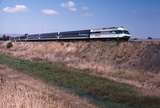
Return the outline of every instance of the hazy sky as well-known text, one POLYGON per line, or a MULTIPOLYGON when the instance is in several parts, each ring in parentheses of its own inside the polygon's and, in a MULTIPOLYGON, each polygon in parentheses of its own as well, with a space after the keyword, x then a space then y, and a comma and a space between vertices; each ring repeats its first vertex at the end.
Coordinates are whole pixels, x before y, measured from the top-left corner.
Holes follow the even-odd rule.
POLYGON ((133 35, 141 37, 146 37, 151 36, 160 38, 160 0, 0 0, 0 33, 32 33, 51 32, 60 31, 75 30, 93 28, 100 27, 123 26, 129 29, 129 30, 133 35))

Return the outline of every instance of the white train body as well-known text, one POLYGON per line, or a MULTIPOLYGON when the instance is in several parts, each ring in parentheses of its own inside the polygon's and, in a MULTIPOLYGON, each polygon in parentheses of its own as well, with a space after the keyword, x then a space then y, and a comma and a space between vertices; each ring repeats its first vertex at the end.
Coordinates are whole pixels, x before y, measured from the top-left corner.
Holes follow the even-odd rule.
POLYGON ((48 33, 36 34, 27 34, 20 36, 11 38, 13 39, 11 40, 20 41, 42 41, 59 40, 90 40, 88 39, 95 40, 99 40, 97 39, 104 40, 113 40, 111 39, 118 40, 122 40, 120 39, 124 40, 128 41, 128 40, 131 36, 127 29, 126 29, 122 27, 111 27, 109 28, 92 29, 84 30, 73 31, 59 32, 48 33))
POLYGON ((90 38, 92 39, 105 38, 109 39, 120 38, 130 38, 131 36, 127 29, 126 29, 122 27, 112 27, 110 28, 105 28, 95 29, 91 29, 90 34, 90 38))

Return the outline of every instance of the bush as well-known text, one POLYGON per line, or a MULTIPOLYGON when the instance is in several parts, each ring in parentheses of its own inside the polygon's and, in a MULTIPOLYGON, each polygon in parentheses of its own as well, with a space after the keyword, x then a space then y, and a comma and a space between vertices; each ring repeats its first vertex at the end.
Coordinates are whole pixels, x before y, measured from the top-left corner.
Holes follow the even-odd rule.
POLYGON ((8 48, 8 49, 12 47, 13 47, 13 46, 12 42, 8 42, 7 44, 6 42, 6 48, 8 48))

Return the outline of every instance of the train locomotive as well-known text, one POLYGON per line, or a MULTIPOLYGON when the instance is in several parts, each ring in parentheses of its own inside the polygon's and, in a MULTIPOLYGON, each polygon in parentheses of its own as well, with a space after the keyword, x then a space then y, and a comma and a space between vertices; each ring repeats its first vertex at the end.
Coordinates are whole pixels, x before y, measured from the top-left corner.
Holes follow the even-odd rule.
POLYGON ((108 28, 104 28, 94 29, 83 30, 73 31, 59 32, 49 33, 33 34, 27 34, 20 36, 15 37, 11 37, 10 40, 15 41, 45 41, 62 40, 96 40, 98 39, 103 40, 101 39, 106 40, 130 40, 128 39, 132 36, 131 35, 128 31, 128 30, 122 27, 112 27, 108 28))

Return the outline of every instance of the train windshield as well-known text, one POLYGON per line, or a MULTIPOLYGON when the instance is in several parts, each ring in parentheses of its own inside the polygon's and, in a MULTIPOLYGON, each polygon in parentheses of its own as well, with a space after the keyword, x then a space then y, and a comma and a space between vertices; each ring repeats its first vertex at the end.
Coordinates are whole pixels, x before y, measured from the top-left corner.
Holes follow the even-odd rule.
POLYGON ((123 33, 126 34, 131 34, 126 30, 124 30, 123 33))
POLYGON ((126 30, 116 30, 115 33, 118 34, 131 34, 126 30))

